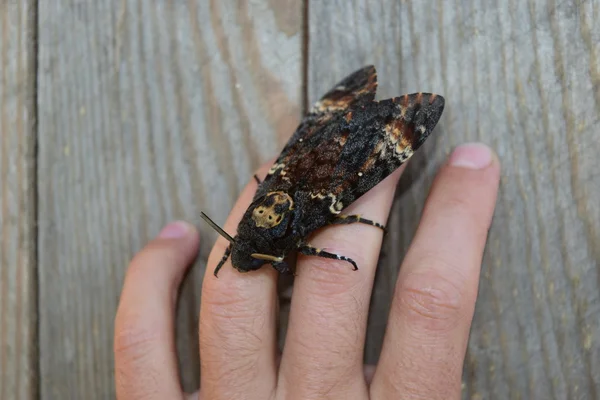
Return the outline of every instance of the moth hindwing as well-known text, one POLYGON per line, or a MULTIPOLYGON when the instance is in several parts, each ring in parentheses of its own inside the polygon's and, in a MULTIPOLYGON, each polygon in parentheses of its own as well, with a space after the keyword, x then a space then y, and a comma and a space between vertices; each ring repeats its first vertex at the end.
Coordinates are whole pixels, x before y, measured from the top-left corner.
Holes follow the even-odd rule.
POLYGON ((232 238, 202 212, 202 217, 230 242, 221 260, 214 270, 215 276, 230 256, 234 268, 241 272, 256 270, 269 263, 282 274, 292 272, 285 259, 293 250, 308 255, 343 260, 358 268, 353 260, 345 256, 327 252, 310 246, 306 239, 317 229, 333 224, 363 223, 383 228, 382 224, 354 215, 345 215, 343 210, 406 162, 428 137, 438 122, 444 109, 445 99, 440 95, 422 92, 376 101, 377 76, 374 66, 368 66, 354 72, 338 83, 321 97, 303 119, 262 182, 255 177, 259 183, 255 196, 239 223, 236 236, 232 238))

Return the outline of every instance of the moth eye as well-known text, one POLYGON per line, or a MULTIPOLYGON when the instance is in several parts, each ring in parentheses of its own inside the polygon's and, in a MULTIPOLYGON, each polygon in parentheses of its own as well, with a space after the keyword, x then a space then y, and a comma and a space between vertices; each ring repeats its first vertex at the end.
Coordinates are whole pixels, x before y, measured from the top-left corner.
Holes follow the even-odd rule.
POLYGON ((272 220, 272 216, 270 214, 268 217, 269 220, 272 220))
POLYGON ((262 210, 257 211, 260 213, 258 214, 262 214, 265 212, 262 210))

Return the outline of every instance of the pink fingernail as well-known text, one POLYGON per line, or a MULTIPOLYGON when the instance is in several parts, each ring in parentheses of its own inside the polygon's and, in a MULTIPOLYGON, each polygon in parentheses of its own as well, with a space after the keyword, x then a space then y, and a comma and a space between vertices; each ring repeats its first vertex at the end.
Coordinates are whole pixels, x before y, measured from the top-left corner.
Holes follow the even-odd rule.
POLYGON ((455 148, 449 159, 449 164, 456 167, 461 167, 471 169, 482 169, 490 165, 492 161, 492 150, 487 146, 480 143, 466 143, 455 148))
POLYGON ((187 223, 182 221, 176 221, 169 224, 162 229, 158 236, 160 238, 180 238, 186 236, 190 230, 190 229, 187 223))

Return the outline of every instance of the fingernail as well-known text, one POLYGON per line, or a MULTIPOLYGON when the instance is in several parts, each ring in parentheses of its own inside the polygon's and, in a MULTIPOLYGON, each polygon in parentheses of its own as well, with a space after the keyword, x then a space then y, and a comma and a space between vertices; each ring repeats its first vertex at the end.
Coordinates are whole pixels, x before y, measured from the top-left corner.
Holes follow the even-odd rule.
POLYGON ((185 222, 181 221, 175 221, 165 226, 161 231, 158 236, 160 238, 180 238, 186 236, 190 231, 189 225, 185 222))
POLYGON ((492 150, 487 146, 480 143, 466 143, 455 148, 449 159, 449 164, 453 166, 471 169, 482 169, 490 165, 492 161, 492 150))

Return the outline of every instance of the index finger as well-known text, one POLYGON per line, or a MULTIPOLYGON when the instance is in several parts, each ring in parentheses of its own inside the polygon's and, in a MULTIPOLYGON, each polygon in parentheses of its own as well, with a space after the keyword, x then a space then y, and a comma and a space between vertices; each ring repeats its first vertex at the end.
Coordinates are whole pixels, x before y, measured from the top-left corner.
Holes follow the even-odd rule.
MULTIPOLYGON (((229 244, 225 238, 219 237, 209 256, 206 273, 203 281, 199 328, 200 336, 201 385, 203 397, 214 398, 225 389, 231 398, 268 398, 276 383, 276 332, 275 328, 277 303, 276 282, 276 271, 268 265, 256 271, 242 273, 234 269, 229 257, 215 278, 214 270, 224 254, 229 244)), ((253 177, 250 183, 245 187, 223 228, 229 235, 234 236, 239 222, 250 203, 257 187, 253 177)), ((266 163, 258 173, 258 177, 264 177, 270 166, 266 163)))

